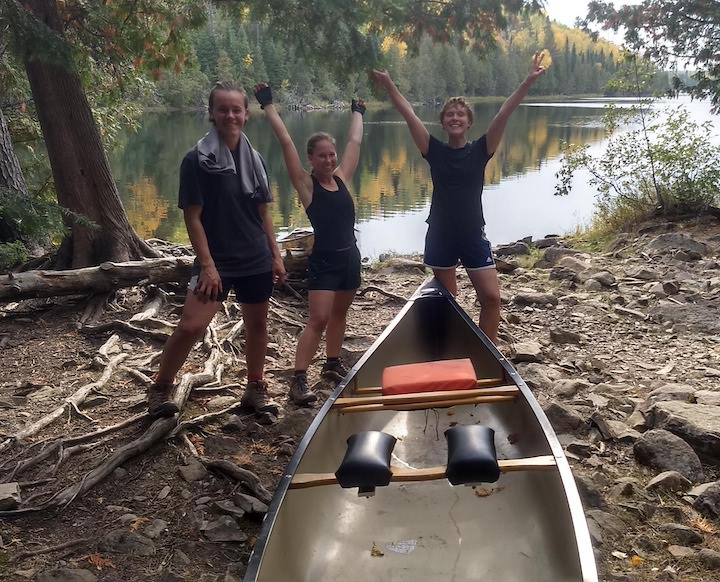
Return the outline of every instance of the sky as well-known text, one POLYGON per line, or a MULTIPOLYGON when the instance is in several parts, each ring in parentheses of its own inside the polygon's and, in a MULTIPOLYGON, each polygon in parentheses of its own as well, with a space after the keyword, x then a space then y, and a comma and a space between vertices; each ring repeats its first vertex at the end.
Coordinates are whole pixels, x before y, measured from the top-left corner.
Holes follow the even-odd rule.
MULTIPOLYGON (((574 26, 576 18, 580 17, 583 18, 587 15, 587 0, 545 0, 546 11, 551 19, 570 27, 574 26)), ((621 42, 622 35, 616 35, 611 32, 601 31, 601 36, 615 42, 621 42)), ((628 4, 638 4, 641 0, 632 0, 628 1, 618 1, 612 2, 616 6, 620 6, 628 4)))

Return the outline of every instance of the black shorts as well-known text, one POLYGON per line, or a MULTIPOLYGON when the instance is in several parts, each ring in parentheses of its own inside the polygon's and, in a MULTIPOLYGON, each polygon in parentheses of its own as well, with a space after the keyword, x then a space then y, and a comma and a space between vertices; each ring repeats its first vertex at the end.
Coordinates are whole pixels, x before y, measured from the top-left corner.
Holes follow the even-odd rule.
POLYGON ((442 232, 430 226, 426 236, 424 259, 425 266, 439 270, 455 268, 460 261, 467 271, 496 268, 490 243, 482 230, 471 233, 463 234, 442 232))
MULTIPOLYGON (((231 289, 234 289, 236 301, 240 303, 251 304, 263 303, 269 300, 272 294, 274 285, 272 271, 254 275, 236 277, 230 276, 221 276, 222 286, 223 291, 217 301, 223 301, 227 298, 231 289)), ((199 274, 194 270, 188 286, 189 290, 194 290, 197 285, 199 278, 199 274)))
POLYGON ((346 250, 321 252, 313 251, 309 259, 308 269, 309 275, 309 290, 329 290, 334 291, 359 289, 361 281, 361 257, 358 247, 354 246, 346 250))

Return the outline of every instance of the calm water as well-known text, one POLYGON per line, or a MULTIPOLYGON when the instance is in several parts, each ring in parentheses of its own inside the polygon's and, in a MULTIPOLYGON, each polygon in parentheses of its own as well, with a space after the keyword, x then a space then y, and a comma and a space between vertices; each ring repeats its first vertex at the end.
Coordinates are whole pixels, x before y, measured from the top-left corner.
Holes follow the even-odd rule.
MULTIPOLYGON (((560 142, 588 143, 598 152, 603 146, 604 133, 601 122, 604 101, 588 100, 559 103, 532 103, 520 106, 509 122, 502 144, 486 171, 486 184, 483 196, 488 238, 495 244, 510 242, 529 235, 537 238, 553 233, 566 233, 591 222, 595 193, 587 184, 587 176, 579 174, 575 179, 573 193, 568 197, 554 197, 555 173, 559 167, 560 142)), ((363 256, 375 257, 384 252, 422 252, 432 188, 428 166, 417 150, 403 121, 393 109, 367 112, 360 164, 350 188, 356 203, 358 239, 363 256)), ((178 170, 183 156, 208 129, 204 114, 173 113, 168 114, 145 114, 139 132, 125 136, 111 156, 111 163, 130 221, 143 238, 155 237, 178 242, 188 242, 181 210, 177 208, 178 170)), ((259 110, 254 111, 246 131, 254 147, 266 158, 274 196, 273 213, 276 229, 281 230, 309 224, 285 171, 280 149, 259 110)), ((303 152, 305 140, 312 132, 323 130, 336 136, 340 155, 347 135, 349 112, 284 112, 283 116, 299 151, 303 152)), ((482 134, 499 108, 499 104, 476 104, 472 140, 482 134)), ((443 138, 435 109, 420 109, 419 114, 434 135, 443 138)), ((710 119, 708 104, 683 101, 695 119, 710 119)))

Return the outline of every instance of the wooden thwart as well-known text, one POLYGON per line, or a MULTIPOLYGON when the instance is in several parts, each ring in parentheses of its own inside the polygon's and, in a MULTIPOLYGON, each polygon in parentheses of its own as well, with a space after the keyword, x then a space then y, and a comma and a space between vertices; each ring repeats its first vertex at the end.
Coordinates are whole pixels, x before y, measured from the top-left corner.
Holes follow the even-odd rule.
MULTIPOLYGON (((491 387, 502 386, 506 382, 505 378, 486 378, 477 380, 477 387, 491 387)), ((353 389, 353 393, 364 396, 374 395, 378 395, 382 394, 382 387, 362 387, 353 389)))
MULTIPOLYGON (((525 458, 504 460, 497 460, 501 472, 532 471, 552 470, 556 468, 555 458, 551 455, 525 458)), ((414 482, 446 479, 446 470, 445 466, 439 466, 420 469, 413 469, 393 466, 391 482, 414 482)), ((289 489, 301 489, 319 486, 337 484, 337 479, 333 473, 308 473, 304 474, 297 474, 293 477, 289 489)))
POLYGON ((490 388, 463 390, 428 392, 382 396, 338 398, 333 405, 336 408, 341 408, 380 404, 383 408, 395 405, 411 404, 460 399, 464 400, 479 397, 518 397, 519 389, 514 385, 508 385, 490 388))

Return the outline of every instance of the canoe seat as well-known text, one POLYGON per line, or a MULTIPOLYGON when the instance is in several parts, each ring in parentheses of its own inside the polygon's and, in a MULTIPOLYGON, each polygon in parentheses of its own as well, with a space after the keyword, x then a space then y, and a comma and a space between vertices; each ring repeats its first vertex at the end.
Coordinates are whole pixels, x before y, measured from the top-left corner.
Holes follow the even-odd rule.
POLYGON ((408 394, 415 393, 472 389, 477 387, 477 378, 471 359, 460 359, 442 360, 401 365, 388 367, 384 369, 382 377, 382 395, 408 394))
POLYGON ((457 426, 444 431, 448 444, 448 459, 446 473, 448 481, 453 485, 466 485, 495 482, 501 477, 494 442, 494 430, 488 427, 480 425, 470 425, 468 426, 457 426))
POLYGON ((386 486, 390 483, 392 476, 390 465, 391 454, 396 442, 396 437, 380 431, 366 431, 351 435, 347 441, 348 445, 345 455, 335 475, 340 486, 344 488, 359 488, 358 494, 362 496, 373 496, 377 486, 386 486))

